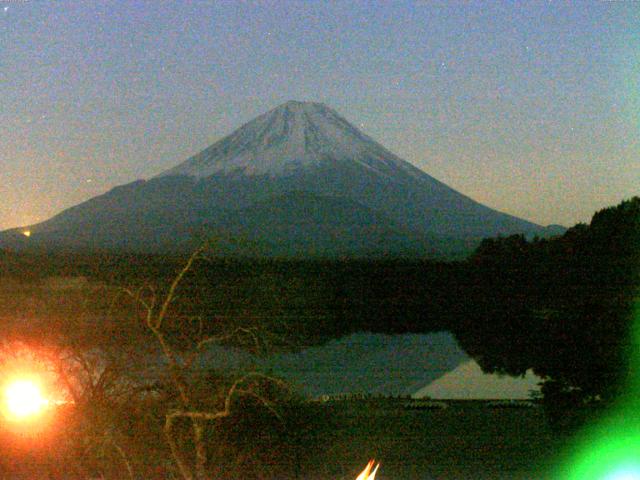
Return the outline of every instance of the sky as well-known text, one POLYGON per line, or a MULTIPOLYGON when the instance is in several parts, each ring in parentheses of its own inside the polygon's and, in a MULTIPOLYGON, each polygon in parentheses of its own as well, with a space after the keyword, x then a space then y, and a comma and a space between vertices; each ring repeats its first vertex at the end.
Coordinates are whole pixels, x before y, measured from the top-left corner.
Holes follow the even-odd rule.
POLYGON ((639 129, 640 9, 635 1, 560 2, 536 1, 512 2, 438 1, 352 2, 58 1, 0 0, 0 229, 35 223, 118 185, 154 175, 181 162, 258 115, 290 99, 324 102, 399 156, 461 192, 493 208, 542 224, 588 222, 593 212, 640 193, 639 129))

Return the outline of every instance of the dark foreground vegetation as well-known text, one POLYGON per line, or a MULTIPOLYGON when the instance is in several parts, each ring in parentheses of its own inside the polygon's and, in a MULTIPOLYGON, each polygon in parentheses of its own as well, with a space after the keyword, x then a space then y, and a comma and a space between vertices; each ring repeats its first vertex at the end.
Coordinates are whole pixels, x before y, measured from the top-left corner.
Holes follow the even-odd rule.
POLYGON ((591 225, 577 225, 558 238, 528 241, 521 236, 485 240, 469 260, 453 263, 403 260, 353 261, 233 260, 215 257, 215 247, 199 253, 179 281, 170 287, 188 259, 134 255, 90 255, 0 252, 0 333, 7 366, 23 355, 36 357, 69 403, 57 409, 47 432, 35 440, 5 427, 2 443, 11 443, 14 453, 3 458, 5 475, 17 479, 25 465, 40 468, 56 478, 261 478, 353 478, 359 464, 378 454, 389 463, 388 478, 430 478, 410 465, 425 469, 437 478, 479 478, 477 471, 488 472, 491 479, 507 469, 504 458, 535 458, 523 443, 544 453, 550 441, 548 427, 557 433, 572 430, 589 416, 583 405, 609 402, 623 395, 629 371, 629 358, 637 346, 632 335, 633 307, 640 283, 640 197, 594 214, 591 225), (531 368, 543 378, 543 409, 510 420, 492 418, 497 413, 474 411, 466 414, 386 411, 365 407, 357 415, 309 404, 275 378, 196 369, 188 360, 212 343, 232 344, 263 354, 278 349, 298 349, 355 332, 424 333, 451 330, 463 347, 486 371, 519 375, 531 368), (38 454, 35 444, 56 443, 56 455, 38 454), (468 466, 475 466, 476 476, 465 477, 468 466), (504 420, 511 432, 495 430, 504 420), (434 450, 439 433, 446 444, 434 450), (473 429, 457 435, 463 424, 473 429))
MULTIPOLYGON (((370 457, 381 459, 382 465, 378 478, 400 480, 494 480, 547 479, 551 461, 557 449, 565 445, 565 439, 555 437, 545 423, 543 409, 491 409, 481 402, 457 402, 444 409, 410 410, 395 402, 387 400, 359 400, 331 404, 297 403, 279 406, 279 418, 261 409, 243 404, 242 413, 220 423, 216 429, 210 429, 206 437, 210 462, 209 477, 222 480, 257 479, 289 480, 298 479, 319 480, 336 479, 353 480, 370 457)), ((71 442, 72 433, 67 426, 56 437, 22 438, 17 442, 4 434, 3 445, 11 444, 0 463, 2 478, 128 478, 123 458, 107 439, 98 449, 90 452, 71 442)), ((134 407, 128 418, 120 418, 118 444, 127 454, 127 461, 136 478, 154 479, 179 478, 171 461, 168 446, 156 440, 162 437, 162 414, 160 406, 154 409, 148 406, 144 415, 134 407)), ((59 425, 67 425, 71 417, 63 412, 58 420, 59 425)))

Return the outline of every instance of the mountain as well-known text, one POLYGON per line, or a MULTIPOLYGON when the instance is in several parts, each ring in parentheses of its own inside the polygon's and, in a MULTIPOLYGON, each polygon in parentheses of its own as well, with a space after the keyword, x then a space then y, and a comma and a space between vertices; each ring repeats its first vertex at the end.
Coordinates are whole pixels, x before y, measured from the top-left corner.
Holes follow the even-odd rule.
POLYGON ((474 360, 468 359, 434 381, 428 384, 413 394, 413 398, 452 399, 482 399, 486 400, 531 399, 531 393, 540 391, 539 383, 543 381, 530 370, 527 371, 524 377, 501 376, 497 373, 491 374, 484 373, 479 365, 474 360))
POLYGON ((545 229, 530 222, 491 209, 463 195, 396 156, 353 126, 331 108, 319 103, 290 101, 256 118, 191 158, 153 178, 124 185, 69 209, 42 223, 0 234, 0 246, 18 248, 29 246, 52 248, 127 250, 150 252, 190 249, 204 236, 216 235, 230 240, 220 247, 229 253, 293 256, 423 255, 436 253, 456 245, 464 249, 483 237, 516 233, 545 236, 545 229), (30 237, 21 234, 30 230, 30 237))
POLYGON ((470 360, 468 356, 459 346, 454 336, 447 332, 435 332, 424 335, 389 335, 358 333, 332 341, 325 345, 306 348, 298 352, 277 353, 264 357, 255 357, 245 351, 228 347, 214 346, 208 349, 199 360, 201 367, 216 368, 223 371, 244 370, 255 368, 282 377, 305 393, 312 396, 357 393, 377 393, 387 395, 407 395, 445 376, 470 360))

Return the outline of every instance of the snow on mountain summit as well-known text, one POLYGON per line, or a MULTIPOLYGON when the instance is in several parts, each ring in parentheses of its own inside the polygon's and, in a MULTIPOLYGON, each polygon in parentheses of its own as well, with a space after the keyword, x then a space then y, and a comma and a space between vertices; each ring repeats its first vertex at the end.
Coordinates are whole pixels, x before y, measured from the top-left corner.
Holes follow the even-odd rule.
POLYGON ((353 126, 331 108, 319 103, 290 101, 256 118, 184 162, 152 179, 123 185, 68 209, 41 223, 28 228, 32 233, 26 245, 22 229, 0 234, 0 247, 32 246, 124 250, 147 252, 181 250, 203 232, 248 239, 249 248, 229 246, 229 254, 316 256, 422 255, 427 247, 457 254, 458 245, 465 249, 479 238, 516 233, 540 234, 542 227, 482 205, 401 159, 353 126))
POLYGON ((179 165, 164 172, 159 176, 181 175, 203 178, 220 173, 240 172, 246 175, 267 175, 275 177, 285 175, 301 168, 320 165, 327 162, 355 162, 382 175, 394 175, 400 170, 418 177, 422 172, 390 152, 352 125, 332 109, 321 103, 289 101, 241 126, 235 131, 179 165))

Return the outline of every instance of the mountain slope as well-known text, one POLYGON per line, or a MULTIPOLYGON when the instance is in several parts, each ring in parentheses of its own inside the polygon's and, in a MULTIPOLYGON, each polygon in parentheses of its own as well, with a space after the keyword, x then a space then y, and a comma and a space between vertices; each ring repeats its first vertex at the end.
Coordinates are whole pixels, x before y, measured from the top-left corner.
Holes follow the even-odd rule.
POLYGON ((268 199, 246 208, 223 216, 213 225, 209 225, 209 232, 223 231, 233 237, 251 239, 259 244, 261 253, 282 256, 317 256, 322 257, 347 256, 355 252, 368 256, 416 256, 423 255, 428 247, 426 239, 421 238, 380 214, 346 198, 328 197, 295 191, 268 199))
POLYGON ((343 162, 353 163, 384 176, 393 176, 403 171, 408 175, 418 176, 423 173, 404 160, 397 157, 353 126, 329 107, 319 103, 289 101, 249 122, 231 134, 184 162, 159 176, 183 175, 199 178, 206 178, 215 174, 241 172, 246 175, 268 175, 272 177, 286 176, 302 169, 343 162))
POLYGON ((486 207, 459 193, 396 156, 354 127, 332 109, 318 103, 288 102, 255 119, 191 158, 154 178, 125 185, 71 208, 40 224, 28 227, 32 234, 28 239, 15 230, 0 234, 0 245, 18 247, 26 245, 96 249, 125 249, 141 251, 161 251, 183 248, 204 231, 243 235, 260 245, 260 255, 284 254, 367 255, 374 251, 413 255, 418 251, 430 253, 423 240, 443 238, 463 244, 488 236, 517 233, 544 235, 545 230, 540 226, 486 207), (297 201, 308 203, 306 211, 297 201))

